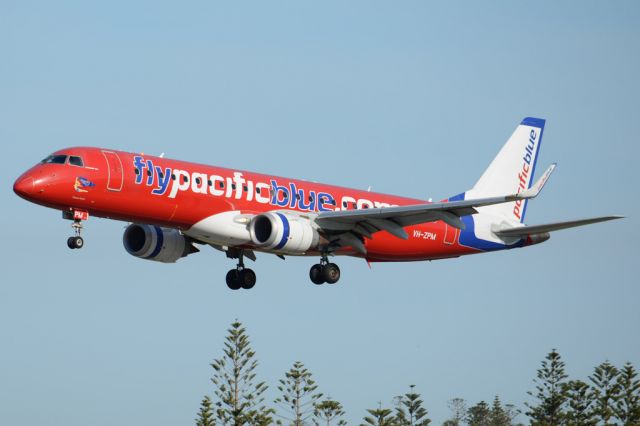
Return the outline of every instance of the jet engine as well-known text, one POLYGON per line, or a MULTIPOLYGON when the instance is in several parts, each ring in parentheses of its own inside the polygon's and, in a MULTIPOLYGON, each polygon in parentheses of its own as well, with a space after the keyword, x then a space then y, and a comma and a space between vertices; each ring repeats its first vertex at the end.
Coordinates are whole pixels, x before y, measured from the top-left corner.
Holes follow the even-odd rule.
POLYGON ((303 254, 310 249, 317 248, 320 237, 318 231, 313 226, 309 219, 297 216, 276 212, 268 212, 256 216, 252 219, 249 225, 249 230, 252 243, 261 248, 267 250, 291 254, 303 254))
POLYGON ((199 250, 191 244, 191 240, 181 234, 178 230, 169 228, 162 228, 157 226, 145 224, 131 224, 125 230, 123 237, 123 244, 128 253, 136 257, 166 263, 174 263, 179 259, 199 250))

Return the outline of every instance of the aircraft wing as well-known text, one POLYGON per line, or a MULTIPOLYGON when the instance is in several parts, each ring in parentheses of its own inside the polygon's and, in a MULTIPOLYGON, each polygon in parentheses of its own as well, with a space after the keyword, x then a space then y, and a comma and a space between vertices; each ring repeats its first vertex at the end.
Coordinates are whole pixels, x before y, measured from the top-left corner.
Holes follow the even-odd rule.
POLYGON ((623 218, 625 216, 601 216, 603 217, 598 217, 579 220, 568 221, 530 226, 525 226, 503 229, 494 231, 495 234, 501 237, 523 237, 529 235, 548 232, 575 227, 601 222, 623 218))
POLYGON ((441 220, 454 227, 464 230, 465 226, 460 217, 477 213, 476 208, 484 206, 534 198, 538 195, 556 166, 552 164, 532 187, 520 193, 502 196, 456 201, 420 204, 403 206, 375 208, 356 210, 322 212, 314 220, 322 229, 339 235, 334 244, 341 246, 351 246, 362 253, 367 253, 360 237, 371 238, 373 233, 381 231, 386 231, 399 238, 407 239, 408 235, 403 227, 429 222, 441 220))

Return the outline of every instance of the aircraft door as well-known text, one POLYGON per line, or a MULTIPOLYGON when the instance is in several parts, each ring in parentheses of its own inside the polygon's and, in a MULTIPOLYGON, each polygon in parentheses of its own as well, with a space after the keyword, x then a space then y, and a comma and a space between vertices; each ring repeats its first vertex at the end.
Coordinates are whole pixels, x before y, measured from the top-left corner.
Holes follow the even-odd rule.
POLYGON ((110 151, 102 151, 102 153, 105 158, 107 164, 108 178, 107 185, 107 189, 111 191, 121 191, 123 186, 123 170, 122 163, 117 153, 110 151))
POLYGON ((459 231, 458 229, 447 224, 445 224, 445 228, 444 243, 449 245, 453 245, 456 241, 458 236, 459 231))

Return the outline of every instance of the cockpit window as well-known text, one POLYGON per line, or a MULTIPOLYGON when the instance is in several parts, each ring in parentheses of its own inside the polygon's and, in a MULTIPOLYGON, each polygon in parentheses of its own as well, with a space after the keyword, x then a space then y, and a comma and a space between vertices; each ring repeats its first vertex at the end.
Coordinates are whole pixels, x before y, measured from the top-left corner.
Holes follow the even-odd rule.
POLYGON ((81 157, 77 156, 70 156, 69 159, 69 164, 72 165, 76 166, 83 167, 83 161, 81 157))
POLYGON ((67 156, 65 155, 51 155, 41 161, 41 163, 46 164, 63 164, 66 162, 67 156))

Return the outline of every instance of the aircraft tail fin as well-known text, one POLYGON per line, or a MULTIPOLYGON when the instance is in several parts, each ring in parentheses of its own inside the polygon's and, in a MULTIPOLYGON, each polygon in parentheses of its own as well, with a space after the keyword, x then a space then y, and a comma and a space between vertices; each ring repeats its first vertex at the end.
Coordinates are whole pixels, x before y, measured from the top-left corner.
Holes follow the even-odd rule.
MULTIPOLYGON (((544 119, 528 117, 522 120, 508 140, 471 190, 467 191, 467 198, 482 198, 524 192, 530 188, 532 184, 543 134, 545 123, 544 119)), ((482 211, 498 217, 502 217, 514 221, 522 223, 526 214, 527 200, 517 200, 509 203, 483 207, 482 211)))

